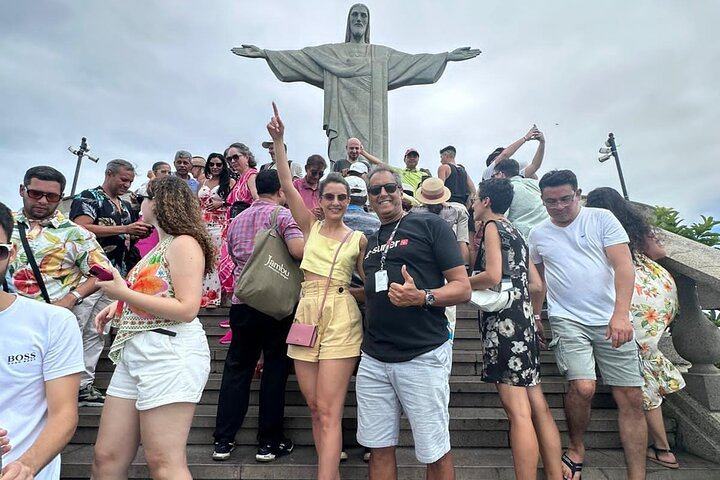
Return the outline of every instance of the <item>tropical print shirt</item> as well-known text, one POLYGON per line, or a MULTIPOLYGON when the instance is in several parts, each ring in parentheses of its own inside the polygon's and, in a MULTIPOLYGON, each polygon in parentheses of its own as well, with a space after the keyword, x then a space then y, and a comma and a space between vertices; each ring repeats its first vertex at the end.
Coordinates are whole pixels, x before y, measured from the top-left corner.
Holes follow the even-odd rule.
MULTIPOLYGON (((110 199, 100 186, 93 189, 84 190, 74 198, 70 210, 69 218, 73 220, 79 216, 86 215, 92 218, 95 225, 108 226, 128 225, 138 220, 134 213, 129 202, 119 198, 121 210, 110 199)), ((130 248, 130 237, 126 233, 97 239, 111 263, 118 269, 123 276, 127 275, 128 266, 125 257, 130 248)))
MULTIPOLYGON (((84 282, 92 266, 97 265, 105 269, 110 269, 110 263, 94 235, 84 228, 65 218, 58 209, 52 217, 31 227, 23 211, 15 213, 15 221, 26 225, 26 235, 51 301, 59 300, 79 285, 84 282)), ((9 266, 9 273, 14 287, 19 295, 43 301, 41 290, 30 266, 17 228, 15 228, 11 239, 18 253, 14 261, 9 266)))

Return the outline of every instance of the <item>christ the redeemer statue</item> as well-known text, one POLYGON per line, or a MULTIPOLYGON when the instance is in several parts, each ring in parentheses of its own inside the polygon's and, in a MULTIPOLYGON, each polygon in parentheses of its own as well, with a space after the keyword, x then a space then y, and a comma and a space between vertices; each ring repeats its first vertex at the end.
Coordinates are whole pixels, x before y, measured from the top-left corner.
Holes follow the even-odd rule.
POLYGON ((264 58, 277 78, 284 82, 306 82, 324 90, 324 114, 323 127, 328 137, 328 156, 333 161, 346 158, 345 144, 348 138, 355 137, 361 140, 365 149, 388 161, 388 130, 387 91, 409 85, 432 84, 442 76, 447 62, 468 60, 475 57, 481 52, 469 47, 459 48, 449 53, 429 54, 406 54, 381 45, 373 45, 369 43, 370 20, 368 7, 363 4, 354 4, 348 14, 345 43, 323 45, 294 50, 277 51, 261 49, 253 45, 245 45, 231 49, 237 55, 252 58, 264 58))

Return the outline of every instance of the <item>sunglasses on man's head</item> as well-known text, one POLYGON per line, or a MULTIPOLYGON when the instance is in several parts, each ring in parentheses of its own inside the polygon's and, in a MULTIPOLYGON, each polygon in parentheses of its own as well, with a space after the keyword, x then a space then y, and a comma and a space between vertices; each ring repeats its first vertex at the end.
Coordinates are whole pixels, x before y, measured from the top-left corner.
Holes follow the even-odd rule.
POLYGON ((52 203, 59 202, 62 198, 61 194, 45 192, 38 190, 25 188, 29 198, 36 200, 40 200, 42 197, 46 197, 48 201, 52 203))
POLYGON ((334 201, 336 197, 339 202, 343 202, 347 200, 348 196, 347 194, 337 194, 337 195, 330 193, 324 193, 322 196, 323 199, 330 202, 334 201))
POLYGON ((12 244, 0 244, 0 261, 3 261, 7 259, 11 250, 13 246, 12 244))
POLYGON ((395 193, 399 186, 395 183, 386 183, 388 184, 368 186, 368 193, 374 196, 380 195, 382 189, 384 188, 387 193, 390 194, 395 193))

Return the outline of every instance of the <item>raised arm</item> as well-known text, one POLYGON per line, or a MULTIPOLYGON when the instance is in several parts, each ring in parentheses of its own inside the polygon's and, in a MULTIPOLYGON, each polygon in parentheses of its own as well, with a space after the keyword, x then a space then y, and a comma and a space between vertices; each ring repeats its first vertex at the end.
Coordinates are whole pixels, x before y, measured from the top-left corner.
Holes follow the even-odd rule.
POLYGON ((361 143, 360 151, 360 155, 367 159, 371 164, 379 166, 388 166, 383 161, 371 154, 364 150, 364 147, 361 143))
POLYGON ((541 131, 538 130, 537 129, 530 139, 538 141, 538 146, 535 154, 533 158, 532 162, 523 169, 523 176, 527 178, 533 177, 542 165, 543 160, 545 151, 545 139, 544 135, 541 131))
POLYGON ((281 185, 293 217, 307 239, 312 226, 315 220, 315 215, 306 207, 302 198, 293 183, 293 179, 284 145, 284 125, 280 117, 276 104, 273 101, 273 116, 267 125, 267 129, 273 141, 276 158, 276 167, 281 185))
POLYGON ((533 125, 526 134, 505 148, 494 160, 493 164, 491 166, 495 165, 501 161, 508 158, 512 157, 519 149, 523 145, 527 142, 531 140, 533 136, 538 130, 535 124, 533 125))

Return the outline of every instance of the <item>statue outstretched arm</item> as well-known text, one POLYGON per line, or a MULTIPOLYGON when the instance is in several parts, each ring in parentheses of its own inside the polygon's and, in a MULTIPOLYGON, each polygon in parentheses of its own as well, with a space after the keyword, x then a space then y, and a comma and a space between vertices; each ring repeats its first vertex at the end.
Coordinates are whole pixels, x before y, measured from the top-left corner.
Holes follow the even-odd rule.
POLYGON ((450 61, 462 61, 471 59, 476 57, 482 52, 478 49, 473 49, 470 47, 460 47, 448 53, 447 60, 450 61))
POLYGON ((237 54, 235 55, 251 58, 267 58, 265 51, 254 45, 243 44, 241 47, 235 47, 231 49, 232 53, 237 54))

